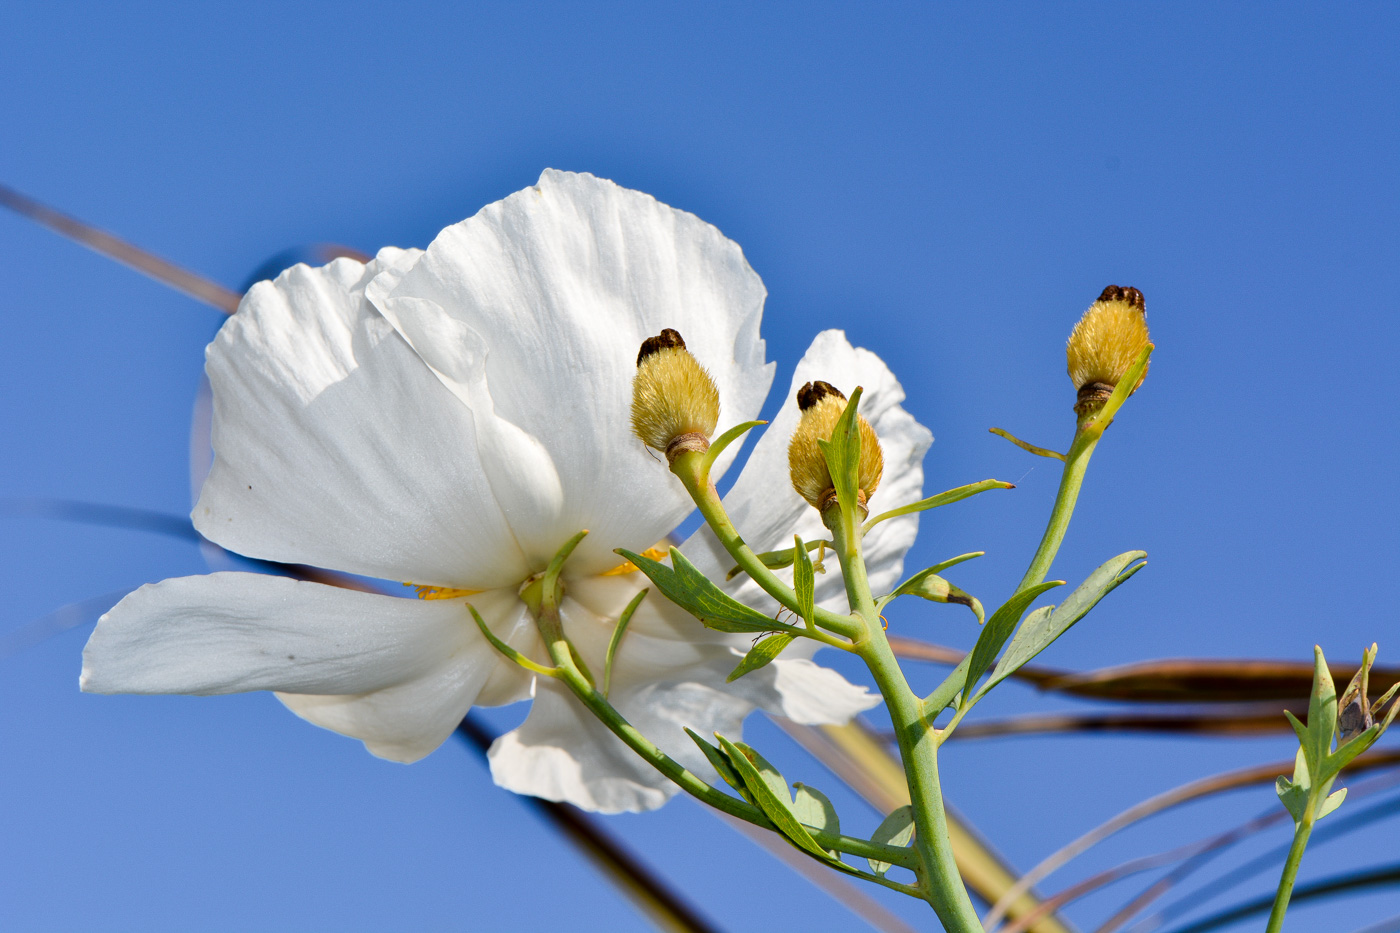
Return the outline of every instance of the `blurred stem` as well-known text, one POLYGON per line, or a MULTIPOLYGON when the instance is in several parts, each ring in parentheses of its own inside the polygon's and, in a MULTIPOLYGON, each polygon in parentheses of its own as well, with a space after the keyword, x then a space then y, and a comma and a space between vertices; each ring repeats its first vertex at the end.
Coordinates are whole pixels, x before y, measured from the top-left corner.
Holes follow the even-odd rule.
POLYGON ((1331 788, 1332 782, 1328 781, 1320 790, 1316 785, 1310 791, 1304 818, 1295 827, 1295 834, 1281 876, 1265 933, 1280 933, 1295 883, 1301 860, 1316 820, 1316 813, 1331 788))
POLYGON ((833 535, 834 550, 838 558, 852 612, 865 631, 856 640, 856 650, 868 666, 884 698, 893 724, 906 774, 915 826, 914 845, 923 866, 919 873, 919 888, 949 933, 982 933, 983 929, 957 869, 941 794, 934 730, 923 714, 921 701, 910 688, 888 642, 868 584, 856 516, 834 504, 822 515, 833 535))
MULTIPOLYGON (((722 545, 735 561, 765 592, 798 617, 801 613, 795 593, 765 565, 741 537, 728 517, 718 492, 710 481, 703 452, 687 451, 677 456, 670 468, 681 481, 708 525, 722 545)), ((861 634, 861 626, 849 617, 844 617, 818 607, 815 622, 821 628, 853 640, 861 634)), ((849 650, 851 645, 809 627, 807 635, 831 646, 849 650)))

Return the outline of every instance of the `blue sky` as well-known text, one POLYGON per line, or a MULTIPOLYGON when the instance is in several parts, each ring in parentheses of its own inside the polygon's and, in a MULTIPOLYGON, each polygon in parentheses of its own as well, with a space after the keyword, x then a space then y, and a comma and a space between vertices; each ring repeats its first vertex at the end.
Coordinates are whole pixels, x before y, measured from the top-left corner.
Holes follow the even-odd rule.
MULTIPOLYGON (((440 228, 535 180, 543 167, 591 171, 703 216, 740 244, 769 289, 764 331, 781 386, 814 333, 835 325, 888 360, 936 441, 926 463, 929 491, 995 475, 1020 485, 928 516, 910 565, 986 549, 956 582, 989 601, 1013 586, 1040 535, 1057 471, 987 433, 996 424, 1042 445, 1064 445, 1073 426, 1062 341, 1079 313, 1110 282, 1143 289, 1157 349, 1150 378, 1099 450, 1055 575, 1075 581, 1108 556, 1141 546, 1152 563, 1047 655, 1047 662, 1078 669, 1174 655, 1307 658, 1314 641, 1340 660, 1379 640, 1382 663, 1400 661, 1393 583, 1397 558, 1398 204, 1397 12, 1381 4, 754 5, 750 4, 153 4, 8 4, 0 12, 0 180, 235 288, 278 251, 311 242, 423 247, 440 228)), ((357 743, 306 726, 265 695, 204 699, 81 696, 75 686, 85 625, 0 661, 0 927, 36 930, 553 929, 644 930, 635 913, 453 743, 408 769, 370 758, 357 743)), ((190 408, 219 314, 11 215, 1 215, 0 497, 58 496, 179 513, 187 511, 190 408)), ((948 797, 1021 868, 1134 801, 1193 777, 1290 754, 1284 737, 1225 741, 1114 738, 999 740, 951 746, 943 764, 948 797)), ((851 929, 848 915, 697 807, 678 801, 659 813, 610 823, 730 930, 851 929)), ((194 545, 140 533, 0 515, 1 632, 67 603, 206 567, 194 545)), ((1226 798, 1110 846, 1085 872, 1246 818, 1272 805, 1268 790, 1226 798)), ((1309 854, 1304 879, 1395 855, 1392 824, 1309 854)), ((1400 911, 1392 892, 1297 914, 1328 930, 1349 930, 1400 911)), ((901 632, 964 647, 976 636, 961 613, 911 609, 894 623, 901 632)), ((798 780, 836 782, 757 719, 750 734, 798 780)), ((1011 687, 989 703, 988 715, 1066 706, 1011 687)), ((1069 915, 1088 924, 1131 893, 1123 887, 1069 915)), ((850 825, 873 829, 876 815, 843 797, 850 825)), ((890 906, 927 927, 926 908, 889 897, 890 906)))

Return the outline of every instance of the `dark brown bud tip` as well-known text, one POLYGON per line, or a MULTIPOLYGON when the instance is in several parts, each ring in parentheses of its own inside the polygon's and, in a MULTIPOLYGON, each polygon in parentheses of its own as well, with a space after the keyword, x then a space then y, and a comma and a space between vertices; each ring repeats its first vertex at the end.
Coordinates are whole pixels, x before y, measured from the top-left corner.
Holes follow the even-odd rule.
POLYGON ((815 381, 807 383, 798 390, 797 399, 800 411, 806 411, 828 396, 833 396, 843 400, 847 397, 832 385, 823 381, 815 381))
POLYGON ((673 348, 678 349, 685 349, 686 345, 680 334, 674 329, 666 328, 657 336, 647 338, 642 344, 637 359, 637 365, 641 364, 646 357, 661 350, 673 348))
POLYGON ((1141 291, 1136 288, 1112 285, 1104 289, 1098 300, 1103 301, 1122 301, 1145 313, 1145 299, 1141 291))

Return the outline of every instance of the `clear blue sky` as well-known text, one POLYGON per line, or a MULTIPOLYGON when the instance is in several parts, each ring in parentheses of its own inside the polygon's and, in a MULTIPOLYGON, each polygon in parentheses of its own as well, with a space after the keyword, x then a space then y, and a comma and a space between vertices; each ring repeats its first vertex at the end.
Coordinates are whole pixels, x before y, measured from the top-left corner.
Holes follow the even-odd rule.
MULTIPOLYGON (((6 4, 0 11, 0 180, 236 288, 273 253, 314 241, 423 247, 439 228, 535 180, 544 166, 594 172, 698 214, 739 242, 770 291, 764 328, 782 387, 812 334, 836 325, 889 361, 937 439, 926 464, 930 491, 994 475, 1021 484, 926 519, 912 565, 985 548, 957 582, 990 601, 1013 586, 1039 535, 1057 471, 987 433, 996 424, 1041 444, 1063 445, 1073 427, 1062 342, 1075 318, 1108 282, 1141 287, 1158 347, 1150 377, 1098 454, 1056 575, 1076 580, 1107 556, 1142 546, 1152 562, 1046 658, 1070 668, 1180 655, 1306 657, 1315 641, 1340 660, 1379 640, 1382 662, 1400 662, 1395 602, 1397 422, 1400 15, 1384 4, 500 4, 6 4)), ((464 930, 644 930, 633 910, 487 776, 480 762, 457 743, 408 768, 370 758, 357 743, 302 724, 266 695, 203 699, 81 696, 76 686, 85 625, 0 662, 0 928, 34 930, 464 930)), ((58 496, 182 513, 188 509, 189 418, 206 344, 222 316, 14 216, 1 214, 0 496, 58 496)), ((1021 868, 1130 803, 1195 776, 1290 754, 1285 738, 1224 741, 1101 738, 992 741, 950 747, 944 767, 948 796, 1021 868)), ((659 813, 611 823, 730 930, 852 930, 849 916, 694 805, 678 801, 659 813)), ((0 516, 0 633, 74 600, 206 568, 195 546, 139 533, 0 516)), ((1268 789, 1213 803, 1109 846, 1085 871, 1246 818, 1272 804, 1268 789)), ((1399 853, 1394 822, 1308 855, 1305 879, 1399 853)), ((896 630, 966 646, 974 635, 962 614, 914 609, 897 619, 896 630)), ((1315 927, 1347 931, 1400 910, 1400 894, 1351 900, 1315 927)), ((798 780, 836 782, 756 719, 750 734, 798 780)), ((1065 706, 1009 687, 988 714, 1065 706)), ((1088 923, 1134 890, 1129 885, 1069 915, 1088 923)), ((873 829, 875 814, 842 796, 849 826, 873 829)), ((890 905, 927 926, 926 909, 890 896, 890 905)))

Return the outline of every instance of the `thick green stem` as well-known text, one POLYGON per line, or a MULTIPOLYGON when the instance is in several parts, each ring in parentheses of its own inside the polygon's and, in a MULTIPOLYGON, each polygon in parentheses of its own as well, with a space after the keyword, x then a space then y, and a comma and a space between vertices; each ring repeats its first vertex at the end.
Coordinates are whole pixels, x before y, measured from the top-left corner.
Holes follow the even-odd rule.
MULTIPOLYGON (((671 467, 672 472, 680 479, 703 517, 721 544, 736 562, 763 590, 781 605, 798 616, 801 612, 795 593, 764 564, 742 538, 729 519, 717 490, 709 480, 704 454, 699 452, 685 452, 676 457, 671 467)), ((818 607, 815 622, 822 628, 853 640, 860 634, 860 626, 851 619, 818 607)), ((809 635, 835 647, 850 648, 844 643, 824 637, 820 631, 809 635)))
POLYGON ((915 827, 914 846, 921 860, 920 889, 949 933, 982 933, 983 929, 959 873, 953 853, 940 787, 934 729, 923 715, 921 700, 912 692, 889 645, 871 595, 854 516, 842 516, 835 505, 827 515, 853 614, 859 618, 866 632, 857 642, 857 651, 868 666, 884 698, 893 724, 906 773, 915 827))
POLYGON ((1289 903, 1303 854, 1315 821, 1316 800, 1309 799, 1305 819, 1297 824, 1293 841, 1284 866, 1266 929, 1266 933, 1281 933, 1283 922, 1289 903))

